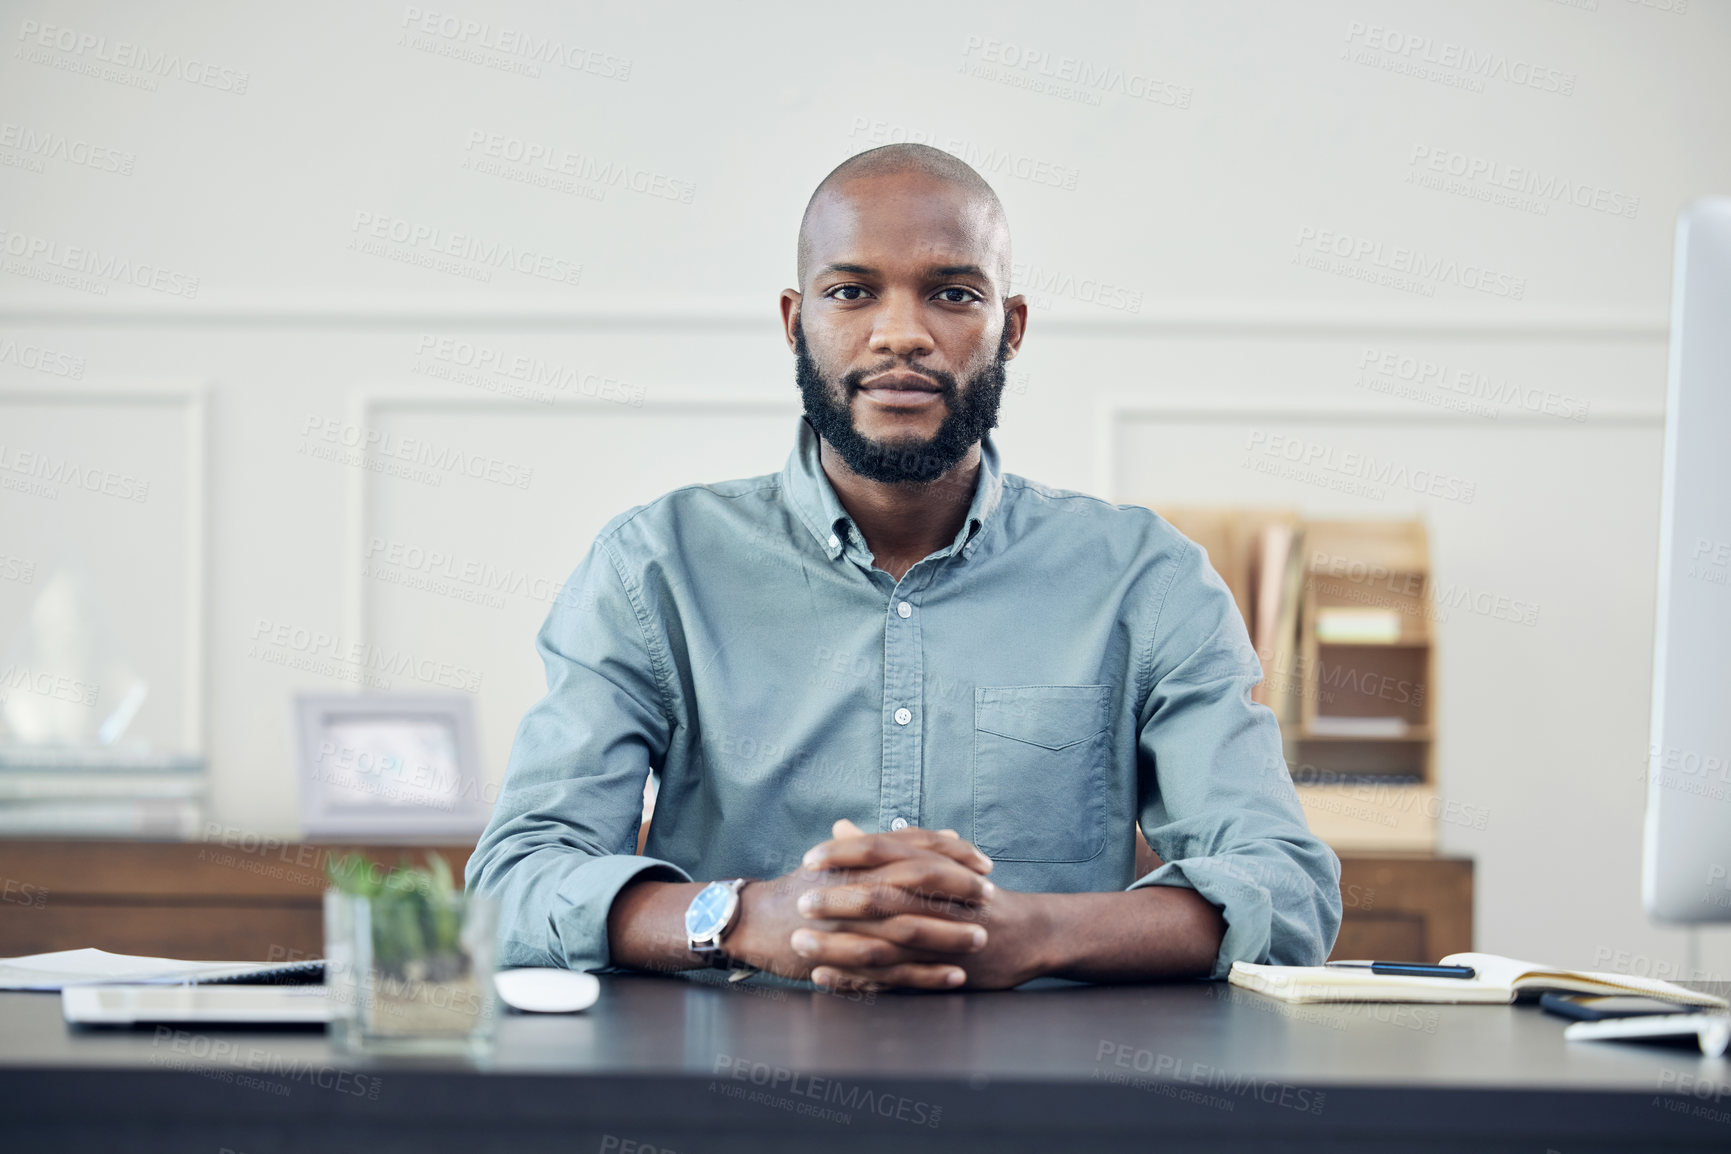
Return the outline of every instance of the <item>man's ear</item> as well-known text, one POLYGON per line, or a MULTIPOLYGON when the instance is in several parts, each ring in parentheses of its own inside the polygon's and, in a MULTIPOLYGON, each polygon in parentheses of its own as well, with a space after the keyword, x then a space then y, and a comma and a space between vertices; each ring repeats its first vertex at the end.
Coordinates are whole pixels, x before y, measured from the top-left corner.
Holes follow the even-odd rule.
POLYGON ((1018 294, 1007 299, 1005 303, 1005 332, 1007 336, 1005 343, 1005 360, 1014 359, 1025 336, 1028 316, 1028 306, 1024 295, 1018 294))
POLYGON ((785 339, 790 352, 796 348, 795 332, 803 295, 795 289, 784 289, 780 295, 780 307, 785 339))

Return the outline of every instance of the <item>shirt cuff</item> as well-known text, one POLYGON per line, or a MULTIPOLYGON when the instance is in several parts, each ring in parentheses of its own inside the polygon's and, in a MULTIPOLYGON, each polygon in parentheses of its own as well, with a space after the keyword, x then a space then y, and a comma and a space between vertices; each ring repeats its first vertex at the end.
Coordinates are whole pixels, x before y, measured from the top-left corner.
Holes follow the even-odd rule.
POLYGON ((590 859, 562 880, 554 896, 554 907, 549 914, 551 932, 567 969, 599 972, 612 967, 607 930, 608 914, 620 890, 638 879, 689 882, 695 879, 672 862, 637 855, 611 855, 590 859))
POLYGON ((1217 980, 1226 978, 1234 961, 1259 962, 1267 960, 1270 952, 1273 912, 1269 892, 1207 859, 1187 859, 1166 863, 1133 883, 1129 889, 1151 886, 1165 886, 1190 889, 1220 909, 1227 927, 1210 978, 1217 980))

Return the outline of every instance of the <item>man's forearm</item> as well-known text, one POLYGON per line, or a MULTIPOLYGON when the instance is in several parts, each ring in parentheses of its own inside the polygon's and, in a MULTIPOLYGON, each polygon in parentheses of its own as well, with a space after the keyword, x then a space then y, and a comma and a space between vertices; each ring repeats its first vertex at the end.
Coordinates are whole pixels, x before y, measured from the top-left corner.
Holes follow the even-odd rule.
MULTIPOLYGON (((683 920, 687 908, 706 882, 681 883, 644 880, 632 883, 619 892, 610 908, 607 924, 612 965, 648 971, 665 972, 705 968, 705 960, 691 951, 683 920)), ((809 923, 798 917, 795 908, 798 896, 822 877, 802 871, 796 875, 750 881, 741 889, 735 922, 722 938, 721 947, 730 960, 789 977, 805 977, 810 966, 794 952, 790 941, 793 930, 813 925, 828 927, 830 922, 809 923)))
POLYGON ((1191 889, 1166 886, 1147 886, 1123 892, 1031 894, 1040 906, 1047 929, 1040 968, 1043 973, 1079 981, 1105 982, 1206 976, 1212 972, 1227 926, 1219 910, 1191 889))
POLYGON ((707 884, 644 880, 634 882, 619 891, 609 911, 606 923, 611 964, 634 969, 663 972, 701 968, 704 962, 689 950, 684 928, 684 914, 691 901, 707 884))

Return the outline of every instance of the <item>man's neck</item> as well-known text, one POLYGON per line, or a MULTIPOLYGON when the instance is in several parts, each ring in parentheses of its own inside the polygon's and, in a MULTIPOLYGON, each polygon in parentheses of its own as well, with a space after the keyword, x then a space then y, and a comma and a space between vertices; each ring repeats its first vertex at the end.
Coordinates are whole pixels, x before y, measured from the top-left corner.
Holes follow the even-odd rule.
POLYGON ((820 463, 839 500, 862 534, 875 559, 874 565, 899 581, 914 564, 953 541, 965 521, 975 493, 980 467, 980 446, 976 442, 955 466, 931 482, 888 483, 872 480, 853 471, 827 441, 820 439, 820 463))

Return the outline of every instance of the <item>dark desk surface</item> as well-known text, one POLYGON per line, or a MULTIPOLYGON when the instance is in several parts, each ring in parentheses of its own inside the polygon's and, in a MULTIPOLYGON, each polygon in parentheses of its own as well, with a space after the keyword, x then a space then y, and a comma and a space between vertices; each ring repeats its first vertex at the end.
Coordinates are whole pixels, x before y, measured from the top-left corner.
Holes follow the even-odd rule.
POLYGON ((503 1018, 493 1059, 477 1067, 450 1060, 380 1061, 336 1057, 322 1033, 210 1030, 69 1031, 55 995, 0 993, 0 1133, 7 1150, 271 1152, 480 1150, 706 1154, 731 1150, 1112 1151, 1401 1149, 1494 1151, 1731 1150, 1731 1062, 1683 1049, 1563 1042, 1562 1022, 1531 1007, 1288 1006, 1222 985, 1042 988, 995 994, 879 995, 870 1002, 781 987, 720 987, 672 977, 605 977, 601 1002, 583 1015, 503 1018))

